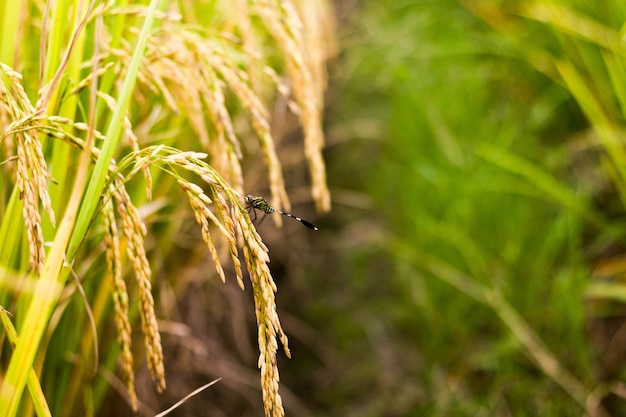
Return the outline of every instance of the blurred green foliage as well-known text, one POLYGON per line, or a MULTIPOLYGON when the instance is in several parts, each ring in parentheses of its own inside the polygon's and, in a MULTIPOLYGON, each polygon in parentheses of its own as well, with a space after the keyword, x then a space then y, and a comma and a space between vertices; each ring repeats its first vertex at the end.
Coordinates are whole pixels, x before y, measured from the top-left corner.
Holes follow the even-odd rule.
MULTIPOLYGON (((618 42, 624 31, 624 6, 615 0, 601 5, 536 2, 494 2, 423 1, 363 2, 361 11, 346 13, 343 35, 343 57, 337 68, 339 83, 329 109, 329 174, 335 207, 315 243, 319 250, 316 270, 298 288, 306 300, 303 314, 315 329, 326 351, 307 344, 294 348, 295 358, 309 357, 304 373, 283 366, 284 379, 317 415, 378 416, 446 416, 477 415, 554 416, 608 413, 623 416, 626 406, 615 387, 625 370, 620 360, 607 372, 606 356, 623 348, 620 343, 604 344, 615 329, 597 324, 604 320, 623 322, 623 307, 609 298, 591 298, 587 289, 595 283, 592 267, 613 256, 623 256, 624 219, 621 143, 613 149, 612 138, 623 138, 622 94, 624 49, 618 42), (552 373, 546 363, 556 363, 558 370, 552 373)), ((616 271, 612 283, 615 294, 622 285, 616 271)))

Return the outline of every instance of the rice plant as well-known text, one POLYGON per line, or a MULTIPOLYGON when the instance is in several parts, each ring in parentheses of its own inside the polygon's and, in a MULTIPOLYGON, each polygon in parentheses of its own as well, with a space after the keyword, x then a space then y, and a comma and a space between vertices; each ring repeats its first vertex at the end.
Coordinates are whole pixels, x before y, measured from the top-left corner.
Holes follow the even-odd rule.
POLYGON ((133 381, 137 358, 133 353, 131 332, 137 325, 133 311, 138 313, 149 372, 158 392, 167 388, 158 316, 152 291, 154 276, 145 237, 151 234, 146 217, 183 199, 195 219, 219 277, 226 282, 224 248, 236 281, 244 289, 244 260, 254 293, 260 354, 259 361, 265 415, 285 415, 278 387, 277 351, 279 342, 289 357, 288 341, 279 321, 274 296, 277 289, 270 272, 268 250, 257 233, 244 205, 244 155, 265 161, 272 206, 289 210, 289 200, 272 133, 269 106, 273 99, 284 100, 301 122, 304 140, 303 149, 311 179, 311 195, 320 213, 329 209, 330 201, 322 155, 322 94, 326 85, 324 64, 332 49, 332 18, 325 2, 251 1, 238 3, 201 1, 167 5, 154 0, 146 4, 105 1, 79 2, 63 0, 48 2, 0 2, 2 35, 0 50, 0 203, 0 302, 4 332, 2 355, 3 379, 0 389, 0 415, 80 415, 97 412, 107 388, 98 388, 93 376, 116 373, 117 352, 99 350, 99 336, 112 317, 116 323, 120 366, 130 409, 139 409, 133 381))

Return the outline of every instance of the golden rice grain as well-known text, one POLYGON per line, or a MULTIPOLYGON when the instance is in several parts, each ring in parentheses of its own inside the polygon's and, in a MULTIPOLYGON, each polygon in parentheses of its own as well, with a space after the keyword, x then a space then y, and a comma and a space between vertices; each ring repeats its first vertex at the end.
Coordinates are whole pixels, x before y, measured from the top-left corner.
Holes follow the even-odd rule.
POLYGON ((128 254, 132 262, 138 286, 139 298, 139 308, 147 353, 148 367, 151 376, 157 385, 157 391, 162 392, 166 387, 161 340, 154 308, 154 302, 151 290, 151 270, 147 259, 143 242, 143 237, 146 233, 145 226, 140 218, 139 213, 132 203, 120 180, 118 178, 113 194, 122 223, 122 231, 127 240, 128 254))
POLYGON ((133 360, 131 348, 131 327, 128 315, 129 307, 129 299, 125 282, 122 277, 122 270, 120 250, 119 234, 112 203, 108 202, 103 207, 103 214, 106 226, 104 241, 106 249, 107 262, 113 290, 114 311, 119 343, 121 348, 121 358, 123 379, 126 385, 133 411, 137 412, 137 397, 134 385, 134 379, 133 360))

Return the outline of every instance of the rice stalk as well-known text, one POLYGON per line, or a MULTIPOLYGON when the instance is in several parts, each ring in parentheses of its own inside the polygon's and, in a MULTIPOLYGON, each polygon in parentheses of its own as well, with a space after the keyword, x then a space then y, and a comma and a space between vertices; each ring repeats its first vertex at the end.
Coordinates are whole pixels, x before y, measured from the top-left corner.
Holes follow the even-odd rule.
POLYGON ((19 130, 28 127, 36 128, 37 124, 31 117, 36 113, 29 100, 21 84, 21 75, 6 65, 0 63, 0 93, 0 102, 9 119, 15 121, 8 126, 7 131, 12 132, 16 140, 17 156, 17 184, 23 204, 23 216, 26 227, 26 233, 29 243, 30 267, 36 274, 42 270, 46 255, 44 247, 44 240, 39 209, 40 202, 48 214, 50 221, 54 226, 55 218, 51 203, 47 183, 49 179, 46 162, 38 138, 28 130, 19 130))
POLYGON ((304 130, 305 152, 312 178, 312 196, 320 213, 330 210, 330 194, 326 182, 325 166, 322 155, 324 142, 321 124, 322 115, 324 83, 320 85, 314 78, 315 74, 320 74, 319 70, 312 70, 311 63, 316 64, 315 60, 311 60, 308 54, 308 45, 303 36, 303 24, 293 4, 289 1, 259 0, 255 5, 255 10, 260 16, 281 49, 285 58, 286 70, 290 80, 295 99, 300 109, 300 119, 304 130))
POLYGON ((107 263, 113 291, 114 311, 115 319, 118 335, 118 339, 121 349, 121 358, 123 378, 125 383, 130 400, 132 411, 137 412, 137 397, 134 385, 134 377, 133 360, 131 348, 131 326, 128 314, 129 308, 129 298, 125 282, 122 276, 122 269, 120 249, 119 235, 112 203, 109 201, 103 207, 103 215, 106 226, 104 238, 104 242, 106 247, 107 263))
POLYGON ((122 231, 127 241, 128 254, 132 262, 139 292, 139 308, 146 349, 146 355, 148 362, 148 369, 153 380, 157 385, 157 391, 162 392, 166 387, 162 345, 154 305, 154 300, 152 294, 151 271, 143 243, 143 237, 147 232, 144 224, 141 219, 138 211, 131 201, 129 196, 118 178, 113 195, 122 224, 122 231))
MULTIPOLYGON (((284 415, 281 398, 278 389, 279 376, 277 362, 278 338, 284 348, 285 353, 289 358, 288 340, 280 324, 275 303, 275 293, 277 289, 270 272, 268 250, 255 230, 246 210, 241 203, 241 196, 224 181, 215 170, 197 158, 202 154, 181 152, 171 148, 161 147, 158 154, 146 148, 143 152, 153 155, 152 166, 164 170, 177 178, 180 187, 186 193, 197 221, 202 226, 202 235, 213 257, 219 275, 225 281, 220 259, 216 256, 207 218, 230 243, 232 257, 239 286, 243 287, 236 245, 237 239, 234 232, 241 238, 244 258, 250 275, 254 297, 258 331, 258 338, 260 353, 258 365, 260 369, 264 403, 266 415, 280 416, 284 415), (183 169, 197 174, 206 182, 210 189, 211 198, 197 185, 182 179, 182 175, 176 169, 183 169), (208 208, 212 206, 215 213, 208 208)), ((129 161, 120 161, 120 167, 127 165, 129 161)), ((135 157, 128 156, 128 160, 135 157)))
POLYGON ((236 221, 243 238, 244 257, 249 271, 255 303, 255 309, 258 331, 258 342, 260 350, 258 365, 261 371, 261 382, 263 394, 263 399, 266 416, 280 417, 285 415, 279 391, 279 375, 277 363, 277 352, 278 348, 277 335, 283 346, 285 354, 290 357, 287 338, 280 323, 276 308, 274 294, 277 290, 269 269, 269 258, 267 249, 252 226, 248 217, 244 217, 241 212, 235 212, 236 221))
POLYGON ((194 212, 196 220, 201 226, 202 237, 206 244, 210 252, 216 268, 217 273, 223 282, 226 282, 224 271, 215 246, 211 237, 208 218, 213 216, 205 204, 211 204, 212 202, 204 193, 202 189, 194 184, 182 180, 178 180, 179 185, 183 191, 187 194, 191 208, 194 212))

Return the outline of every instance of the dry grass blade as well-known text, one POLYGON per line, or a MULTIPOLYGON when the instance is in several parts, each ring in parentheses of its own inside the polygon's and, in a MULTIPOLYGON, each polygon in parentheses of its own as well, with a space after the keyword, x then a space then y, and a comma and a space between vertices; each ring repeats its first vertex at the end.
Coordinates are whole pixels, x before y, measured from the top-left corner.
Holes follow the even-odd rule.
POLYGON ((162 417, 167 415, 174 410, 187 401, 187 400, 203 391, 209 387, 215 384, 221 380, 221 378, 218 378, 209 383, 206 384, 198 388, 187 395, 171 407, 164 411, 155 415, 155 417, 162 417))

